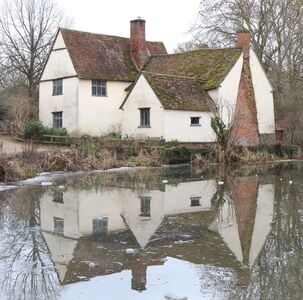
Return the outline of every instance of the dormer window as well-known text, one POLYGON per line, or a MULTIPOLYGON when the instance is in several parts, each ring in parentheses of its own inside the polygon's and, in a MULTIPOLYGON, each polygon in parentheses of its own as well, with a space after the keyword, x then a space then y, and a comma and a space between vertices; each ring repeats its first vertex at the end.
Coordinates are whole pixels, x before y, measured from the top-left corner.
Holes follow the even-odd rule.
POLYGON ((92 96, 107 96, 107 82, 103 80, 92 80, 92 96))
POLYGON ((56 79, 58 80, 53 80, 53 96, 60 95, 64 94, 63 93, 63 79, 56 79))

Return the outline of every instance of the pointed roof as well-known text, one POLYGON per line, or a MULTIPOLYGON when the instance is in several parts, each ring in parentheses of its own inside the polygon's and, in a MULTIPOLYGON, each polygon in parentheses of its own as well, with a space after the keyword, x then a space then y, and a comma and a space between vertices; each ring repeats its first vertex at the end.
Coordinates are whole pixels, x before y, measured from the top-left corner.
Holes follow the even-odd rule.
POLYGON ((224 79, 239 58, 243 51, 241 48, 223 48, 221 49, 207 48, 195 50, 181 53, 152 56, 143 71, 159 74, 181 76, 194 78, 203 81, 203 88, 206 90, 214 88, 217 88, 224 79))
MULTIPOLYGON (((120 81, 134 81, 137 74, 137 70, 131 58, 130 43, 130 38, 85 32, 61 28, 59 30, 61 33, 76 71, 79 78, 88 79, 94 79, 120 81)), ((163 54, 167 54, 164 44, 161 42, 147 42, 148 49, 151 55, 163 54)))

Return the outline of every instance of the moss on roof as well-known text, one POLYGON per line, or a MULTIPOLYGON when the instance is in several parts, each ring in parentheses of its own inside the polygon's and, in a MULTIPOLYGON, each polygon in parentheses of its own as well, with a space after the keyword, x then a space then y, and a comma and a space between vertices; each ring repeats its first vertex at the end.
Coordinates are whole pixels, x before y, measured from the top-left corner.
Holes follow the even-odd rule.
POLYGON ((155 74, 151 73, 143 72, 144 76, 162 104, 165 109, 181 110, 194 111, 214 112, 216 108, 213 101, 203 87, 203 82, 199 80, 195 79, 176 76, 172 76, 155 74))
POLYGON ((143 71, 161 74, 192 77, 203 81, 203 88, 207 90, 218 87, 220 83, 221 83, 239 58, 243 50, 239 48, 231 48, 217 49, 205 48, 176 54, 152 56, 143 71))

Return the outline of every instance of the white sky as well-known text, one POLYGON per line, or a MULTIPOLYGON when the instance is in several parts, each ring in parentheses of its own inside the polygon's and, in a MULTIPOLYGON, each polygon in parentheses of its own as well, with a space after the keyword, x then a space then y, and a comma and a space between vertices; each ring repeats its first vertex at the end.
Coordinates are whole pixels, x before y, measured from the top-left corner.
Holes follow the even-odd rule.
POLYGON ((139 16, 146 20, 146 40, 163 41, 168 51, 171 52, 179 42, 190 40, 190 36, 186 33, 191 25, 195 22, 198 12, 199 4, 201 0, 81 0, 57 0, 61 8, 65 10, 66 14, 73 19, 74 23, 72 27, 74 29, 99 33, 129 37, 129 21, 139 16))

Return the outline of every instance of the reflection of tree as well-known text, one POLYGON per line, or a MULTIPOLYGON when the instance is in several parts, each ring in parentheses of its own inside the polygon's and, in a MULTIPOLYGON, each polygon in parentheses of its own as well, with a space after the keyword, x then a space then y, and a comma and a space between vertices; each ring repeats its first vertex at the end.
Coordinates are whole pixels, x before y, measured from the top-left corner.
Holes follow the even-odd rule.
POLYGON ((6 199, 1 199, 0 216, 0 236, 1 240, 0 249, 0 280, 1 298, 14 299, 52 299, 56 296, 58 285, 58 281, 53 264, 50 259, 47 247, 44 241, 39 228, 39 199, 42 191, 35 188, 23 188, 13 192, 11 191, 5 195, 0 196, 6 199))

